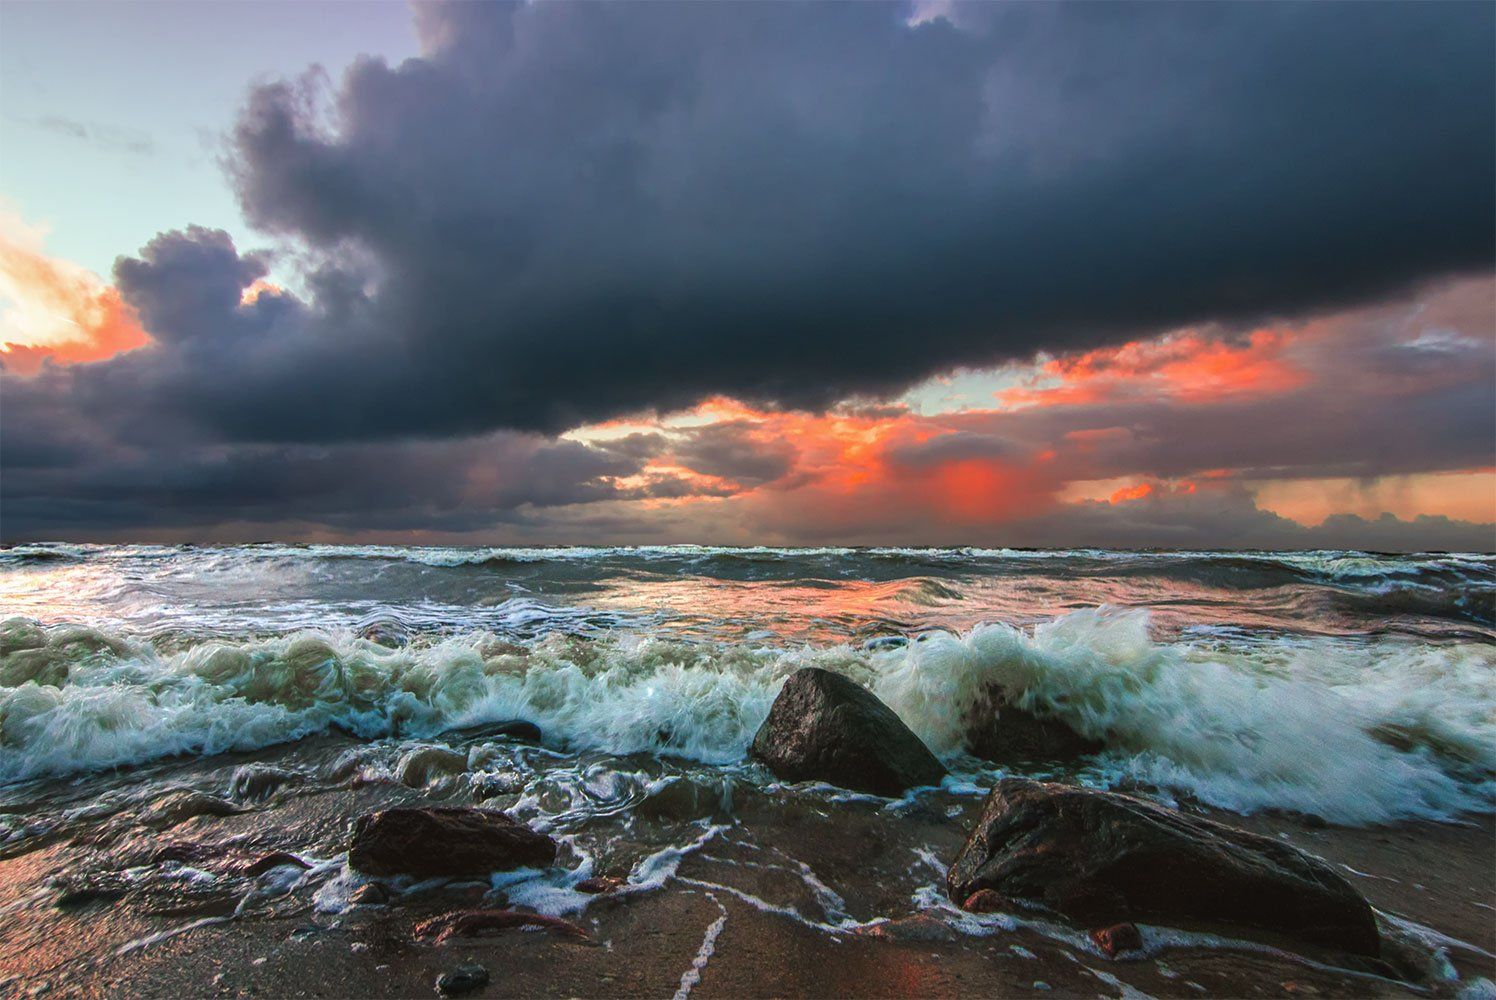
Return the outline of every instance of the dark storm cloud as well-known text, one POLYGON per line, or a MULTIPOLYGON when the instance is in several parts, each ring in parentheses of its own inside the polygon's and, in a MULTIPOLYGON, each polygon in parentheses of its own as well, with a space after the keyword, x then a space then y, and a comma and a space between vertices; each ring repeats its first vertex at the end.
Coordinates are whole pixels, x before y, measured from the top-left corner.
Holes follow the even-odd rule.
POLYGON ((963 430, 941 434, 919 443, 897 446, 889 450, 889 458, 898 464, 914 468, 920 468, 975 459, 997 459, 1022 456, 1025 449, 1004 438, 991 434, 963 430))
POLYGON ((728 421, 684 431, 672 450, 675 461, 693 471, 747 485, 755 485, 779 479, 790 471, 798 454, 797 449, 788 441, 762 438, 751 423, 741 421, 728 421))
MULTIPOLYGON (((853 396, 874 403, 934 372, 1110 343, 1196 321, 1230 327, 1393 296, 1426 279, 1492 266, 1496 9, 1482 4, 973 5, 911 27, 905 7, 871 4, 466 4, 420 7, 424 56, 395 65, 364 58, 334 86, 321 76, 255 87, 232 131, 225 161, 248 217, 278 241, 273 256, 234 247, 225 234, 195 227, 166 234, 116 265, 115 281, 156 342, 105 362, 4 379, 5 535, 36 533, 55 523, 164 523, 302 516, 340 525, 464 526, 536 505, 697 493, 687 480, 652 473, 624 488, 656 456, 745 485, 779 480, 794 465, 795 449, 719 428, 586 446, 532 436, 644 410, 670 410, 718 393, 769 406, 819 408, 853 396), (277 261, 296 274, 295 291, 247 294, 277 261)), ((1267 420, 1247 464, 1267 468, 1312 452, 1334 469, 1463 464, 1489 443, 1490 391, 1471 385, 1371 419, 1356 450, 1345 454, 1346 427, 1316 428, 1314 407, 1199 415, 1162 405, 1093 417, 1132 435, 1115 464, 1157 475, 1209 465, 1210 433, 1241 438, 1241 420, 1267 420)), ((1015 426, 956 427, 967 436, 928 445, 992 458, 1046 436, 1036 415, 1015 426)), ((1392 372, 1447 365, 1438 337, 1376 357, 1392 372)))
MULTIPOLYGON (((48 460, 44 448, 33 454, 11 446, 12 423, 6 419, 0 441, 6 471, 0 486, 5 537, 86 537, 91 533, 200 527, 227 522, 271 524, 291 519, 348 531, 409 530, 472 531, 504 522, 521 510, 633 498, 640 491, 620 489, 613 479, 638 473, 639 462, 570 441, 551 442, 530 434, 500 433, 443 442, 312 445, 191 445, 174 448, 137 449, 77 433, 53 436, 62 461, 48 460)), ((48 440, 33 427, 18 428, 21 440, 48 440)), ((7 418, 14 401, 6 397, 7 418)))
POLYGON ((1350 477, 1364 478, 1490 467, 1496 459, 1491 430, 1496 408, 1496 339, 1492 335, 1495 283, 1475 278, 1431 287, 1419 299, 1353 310, 1300 327, 1285 326, 1286 346, 1278 359, 1293 365, 1303 379, 1299 385, 1237 395, 1226 393, 1183 400, 1160 393, 1152 382, 1137 380, 1144 390, 1092 402, 1039 405, 1015 410, 956 413, 942 418, 949 431, 920 445, 926 451, 956 450, 969 440, 1008 441, 1016 452, 1056 448, 1068 479, 1100 479, 1132 475, 1174 478, 1225 468, 1241 479, 1350 477))
POLYGON ((640 409, 680 407, 711 393, 797 406, 821 406, 853 393, 882 395, 938 370, 1090 344, 1194 320, 1232 321, 1381 296, 1435 273, 1490 266, 1493 246, 1493 9, 1487 5, 1023 5, 957 9, 960 27, 939 19, 911 28, 893 5, 455 5, 420 10, 427 55, 395 66, 370 58, 351 67, 330 101, 318 100, 316 78, 255 89, 234 131, 229 166, 251 220, 328 260, 306 302, 278 303, 296 322, 254 343, 232 295, 261 268, 255 259, 208 252, 202 231, 179 235, 201 251, 120 261, 127 294, 179 349, 147 378, 152 396, 236 439, 331 440, 519 428, 551 431, 640 409), (233 345, 248 358, 206 376, 233 345))

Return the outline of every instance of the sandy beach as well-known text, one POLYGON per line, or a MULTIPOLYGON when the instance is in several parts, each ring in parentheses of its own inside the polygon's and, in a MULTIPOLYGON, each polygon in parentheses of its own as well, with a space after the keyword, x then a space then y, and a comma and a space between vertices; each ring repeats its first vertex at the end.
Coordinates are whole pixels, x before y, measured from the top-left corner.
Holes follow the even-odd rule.
MULTIPOLYGON (((871 800, 834 803, 793 793, 739 796, 733 809, 675 794, 636 819, 638 840, 696 844, 667 863, 616 840, 597 865, 634 885, 586 899, 565 917, 586 933, 584 939, 532 927, 435 944, 417 936, 417 925, 435 916, 509 901, 483 883, 431 884, 353 904, 334 890, 353 817, 396 803, 449 801, 389 780, 308 782, 230 816, 199 815, 162 829, 101 809, 12 851, 0 863, 0 972, 8 995, 91 996, 432 996, 438 976, 473 961, 492 977, 478 996, 1110 996, 1478 996, 1496 974, 1492 818, 1347 829, 1292 818, 1215 816, 1313 852, 1341 868, 1379 911, 1384 941, 1383 964, 1308 950, 1204 939, 1144 925, 1145 955, 1109 960, 1081 932, 1043 919, 965 916, 927 895, 921 906, 902 892, 917 850, 946 861, 958 849, 979 798, 929 790, 895 811, 871 800), (290 865, 247 877, 245 867, 284 849, 318 865, 309 872, 290 865), (762 865, 783 843, 807 867, 762 865)), ((339 760, 353 741, 326 738, 252 756, 257 765, 319 765, 339 760)), ((226 786, 247 755, 197 760, 176 778, 199 787, 226 786)), ((77 804, 118 779, 85 779, 57 795, 77 804)))

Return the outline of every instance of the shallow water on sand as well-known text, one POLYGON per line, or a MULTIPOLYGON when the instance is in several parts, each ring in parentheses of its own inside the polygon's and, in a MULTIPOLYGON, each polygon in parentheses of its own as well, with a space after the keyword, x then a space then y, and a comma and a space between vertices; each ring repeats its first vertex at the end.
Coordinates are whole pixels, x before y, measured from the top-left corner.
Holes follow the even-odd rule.
MULTIPOLYGON (((53 858, 32 895, 0 901, 0 918, 54 906, 60 870, 154 918, 121 922, 111 955, 133 955, 234 922, 304 914, 322 929, 354 920, 359 879, 341 865, 349 821, 358 811, 404 800, 500 806, 564 843, 560 865, 471 887, 475 897, 580 920, 598 904, 575 886, 599 873, 625 879, 632 898, 666 889, 830 939, 1034 936, 1088 955, 1083 935, 1004 914, 978 919, 943 902, 942 873, 998 768, 967 754, 963 718, 994 682, 1106 743, 1106 752, 1072 767, 1034 765, 1011 772, 1134 791, 1183 806, 1255 817, 1307 814, 1348 829, 1395 823, 1468 823, 1496 805, 1496 558, 1474 554, 1037 552, 1000 550, 472 549, 253 546, 220 548, 27 545, 0 551, 0 859, 53 858), (944 785, 888 801, 823 786, 782 786, 745 753, 785 677, 806 664, 844 672, 882 698, 952 769, 944 785), (295 852, 313 867, 245 879, 232 867, 272 849, 295 852), (515 719, 539 726, 539 744, 471 728, 515 719)), ((1484 882, 1452 906, 1496 903, 1484 882)), ((699 941, 703 968, 717 945, 709 933, 699 941)), ((430 887, 399 885, 415 906, 430 887)), ((1150 948, 1189 947, 1158 932, 1150 948)), ((1379 875, 1417 882, 1416 870, 1379 875)))

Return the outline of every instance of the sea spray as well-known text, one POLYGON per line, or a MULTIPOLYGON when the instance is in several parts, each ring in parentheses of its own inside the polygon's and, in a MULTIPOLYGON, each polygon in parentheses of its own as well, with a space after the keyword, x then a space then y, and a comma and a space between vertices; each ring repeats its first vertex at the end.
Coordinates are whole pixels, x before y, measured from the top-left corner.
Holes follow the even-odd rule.
POLYGON ((1108 751, 1087 774, 1099 784, 1143 783, 1243 812, 1272 807, 1311 812, 1344 823, 1371 823, 1412 816, 1441 817, 1491 807, 1496 781, 1496 650, 1482 643, 1425 644, 1394 636, 1352 640, 1297 636, 1154 640, 1145 611, 1102 608, 1075 611, 1027 629, 992 623, 962 633, 932 632, 907 642, 827 645, 686 641, 630 631, 595 639, 556 634, 527 644, 482 631, 429 638, 392 650, 345 631, 309 631, 244 641, 208 640, 177 649, 123 634, 12 620, 0 626, 0 782, 138 763, 173 754, 255 749, 339 727, 362 736, 424 738, 488 720, 526 719, 539 725, 552 749, 669 753, 710 764, 739 762, 785 677, 806 664, 841 671, 879 694, 936 753, 965 768, 978 766, 964 755, 964 719, 990 685, 999 683, 1024 705, 1060 715, 1082 733, 1106 740, 1108 751))

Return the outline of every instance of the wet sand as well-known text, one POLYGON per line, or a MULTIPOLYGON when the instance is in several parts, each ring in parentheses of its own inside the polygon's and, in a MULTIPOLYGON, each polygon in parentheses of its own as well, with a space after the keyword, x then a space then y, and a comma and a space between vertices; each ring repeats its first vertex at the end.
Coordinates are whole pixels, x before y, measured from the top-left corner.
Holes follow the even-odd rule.
MULTIPOLYGON (((602 873, 626 876, 648 846, 704 840, 659 887, 596 898, 572 919, 588 933, 585 942, 531 929, 436 944, 417 939, 413 928, 426 917, 481 905, 486 885, 445 885, 399 897, 392 905, 317 906, 324 873, 281 896, 239 869, 275 850, 292 850, 335 869, 353 817, 391 803, 462 800, 449 789, 410 789, 391 781, 331 780, 307 783, 231 816, 201 815, 168 827, 142 806, 75 811, 120 781, 97 777, 48 794, 75 801, 70 821, 0 850, 0 996, 432 996, 437 975, 472 960, 486 966, 492 979, 476 996, 907 997, 970 996, 1450 996, 1496 974, 1496 824, 1488 815, 1463 824, 1414 824, 1372 829, 1319 828, 1292 817, 1213 815, 1228 822, 1289 841, 1336 863, 1375 906, 1482 952, 1393 926, 1382 965, 1226 943, 1209 946, 1145 926, 1146 959, 1108 960, 1074 929, 963 919, 910 897, 909 885, 939 882, 937 869, 911 879, 922 850, 941 863, 955 854, 980 798, 934 794, 896 810, 875 802, 838 802, 794 791, 741 791, 729 811, 680 794, 654 802, 616 829, 591 819, 577 827, 602 873)), ((221 787, 233 767, 250 759, 324 767, 353 742, 329 738, 285 749, 184 764, 200 786, 221 787)), ((147 769, 135 781, 142 789, 160 777, 147 769)))

